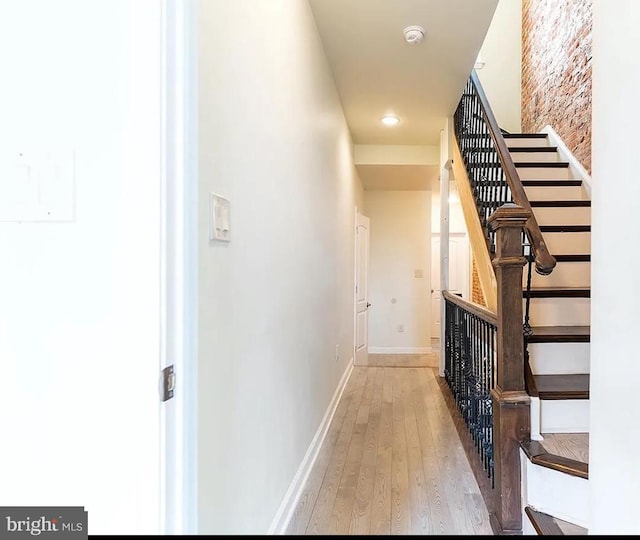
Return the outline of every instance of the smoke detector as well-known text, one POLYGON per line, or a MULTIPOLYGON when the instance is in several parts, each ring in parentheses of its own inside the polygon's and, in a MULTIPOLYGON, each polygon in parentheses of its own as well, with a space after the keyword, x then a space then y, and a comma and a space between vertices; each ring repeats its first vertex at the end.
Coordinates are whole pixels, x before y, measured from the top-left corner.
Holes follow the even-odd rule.
POLYGON ((425 31, 423 27, 415 25, 407 27, 403 30, 406 42, 410 44, 417 44, 421 43, 424 37, 425 31))

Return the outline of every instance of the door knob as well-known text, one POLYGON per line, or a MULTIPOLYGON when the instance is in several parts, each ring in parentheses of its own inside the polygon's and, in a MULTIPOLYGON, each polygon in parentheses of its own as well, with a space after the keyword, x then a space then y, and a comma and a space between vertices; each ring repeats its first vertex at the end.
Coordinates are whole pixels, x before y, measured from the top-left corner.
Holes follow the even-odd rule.
POLYGON ((371 307, 372 304, 367 302, 366 306, 367 308, 371 307))

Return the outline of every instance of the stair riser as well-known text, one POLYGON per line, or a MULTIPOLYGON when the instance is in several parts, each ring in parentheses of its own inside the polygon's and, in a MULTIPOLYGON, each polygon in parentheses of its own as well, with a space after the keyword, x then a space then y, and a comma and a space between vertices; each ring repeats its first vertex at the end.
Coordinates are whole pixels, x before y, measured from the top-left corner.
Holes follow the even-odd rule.
MULTIPOLYGON (((590 298, 532 298, 530 305, 530 325, 535 326, 586 326, 590 324, 590 298)), ((523 310, 525 304, 523 300, 523 310)))
MULTIPOLYGON (((552 273, 547 276, 543 276, 532 270, 532 287, 576 287, 589 288, 591 283, 590 262, 562 262, 557 264, 552 273)), ((523 272, 523 285, 526 286, 527 278, 526 272, 523 272)))
POLYGON ((512 151, 510 152, 513 162, 539 162, 544 163, 561 161, 558 152, 526 152, 512 151))
POLYGON ((543 232, 543 237, 551 254, 591 254, 591 232, 561 232, 557 233, 543 232))
MULTIPOLYGON (((557 518, 588 528, 589 512, 589 480, 570 475, 538 465, 533 464, 521 450, 522 497, 524 506, 529 505, 542 512, 552 515, 557 518)), ((523 508, 523 524, 530 521, 523 508)))
POLYGON ((589 432, 589 399, 550 400, 540 399, 540 427, 541 433, 582 433, 589 432))
POLYGON ((505 138, 506 143, 508 147, 548 147, 549 143, 548 138, 505 138))
POLYGON ((543 186, 525 186, 525 192, 529 201, 547 201, 551 200, 555 201, 562 200, 583 200, 583 190, 581 186, 553 186, 549 187, 543 186))
POLYGON ((530 365, 533 373, 537 375, 574 374, 579 374, 590 373, 590 343, 530 343, 528 347, 530 365))
POLYGON ((539 225, 591 225, 591 209, 588 207, 533 207, 533 212, 539 225))
POLYGON ((538 180, 554 180, 573 179, 573 175, 569 167, 558 168, 536 167, 517 167, 517 171, 521 180, 531 179, 538 180))

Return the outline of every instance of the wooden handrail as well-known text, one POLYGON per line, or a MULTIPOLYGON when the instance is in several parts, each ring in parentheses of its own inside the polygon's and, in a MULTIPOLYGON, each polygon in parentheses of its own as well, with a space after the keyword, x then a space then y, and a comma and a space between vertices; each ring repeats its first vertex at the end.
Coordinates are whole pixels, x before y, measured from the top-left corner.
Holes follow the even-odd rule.
POLYGON ((447 291, 442 291, 442 295, 444 299, 477 316, 481 319, 497 327, 497 315, 483 306, 468 301, 447 291))
POLYGON ((534 256, 536 272, 542 275, 547 275, 552 272, 556 264, 556 260, 549 252, 521 181, 501 131, 493 113, 476 72, 472 70, 471 79, 479 98, 483 113, 507 180, 515 204, 530 212, 530 216, 527 220, 525 228, 534 256))

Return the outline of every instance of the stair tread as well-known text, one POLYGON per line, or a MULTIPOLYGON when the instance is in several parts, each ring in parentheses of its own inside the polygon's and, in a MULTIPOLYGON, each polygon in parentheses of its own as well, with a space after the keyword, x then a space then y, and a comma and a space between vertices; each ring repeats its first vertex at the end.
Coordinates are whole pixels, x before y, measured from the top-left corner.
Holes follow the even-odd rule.
POLYGON ((567 262, 591 262, 591 254, 554 254, 553 256, 558 263, 567 262))
POLYGON ((548 514, 539 511, 527 505, 525 511, 538 535, 550 535, 554 536, 563 535, 588 535, 588 530, 575 524, 560 519, 548 514))
POLYGON ((504 139, 514 138, 512 139, 521 138, 546 138, 549 136, 545 133, 514 133, 510 134, 503 134, 504 139))
POLYGON ((540 230, 543 232, 591 232, 591 225, 540 225, 540 230))
POLYGON ((557 152, 557 146, 535 147, 537 146, 527 147, 509 146, 508 149, 511 152, 515 152, 528 153, 526 152, 535 153, 546 153, 557 152))
POLYGON ((524 187, 530 187, 577 187, 582 185, 582 181, 578 179, 544 180, 546 179, 525 179, 521 181, 524 187))
POLYGON ((589 399, 589 382, 590 378, 589 374, 561 374, 559 375, 534 375, 536 386, 540 399, 548 399, 552 400, 567 399, 589 399))
POLYGON ((523 291, 523 295, 533 298, 590 298, 590 288, 580 287, 532 287, 528 294, 525 288, 523 291))
POLYGON ((590 326, 535 326, 531 328, 533 334, 527 338, 528 343, 540 343, 563 342, 590 342, 590 326))
POLYGON ((546 449, 547 453, 560 456, 588 464, 589 462, 589 432, 582 432, 580 433, 542 433, 543 438, 542 445, 546 449))
POLYGON ((534 464, 580 478, 588 479, 588 473, 589 467, 587 463, 548 452, 541 442, 537 441, 527 440, 520 442, 520 446, 525 453, 528 459, 534 464))
POLYGON ((515 162, 514 165, 518 168, 569 168, 569 162, 563 161, 547 162, 541 161, 543 162, 515 162))
MULTIPOLYGON (((529 201, 532 208, 535 207, 591 207, 591 200, 585 199, 580 199, 576 200, 531 200, 529 201)), ((555 187, 554 185, 549 187, 555 187)))

